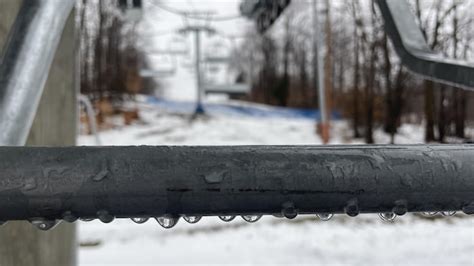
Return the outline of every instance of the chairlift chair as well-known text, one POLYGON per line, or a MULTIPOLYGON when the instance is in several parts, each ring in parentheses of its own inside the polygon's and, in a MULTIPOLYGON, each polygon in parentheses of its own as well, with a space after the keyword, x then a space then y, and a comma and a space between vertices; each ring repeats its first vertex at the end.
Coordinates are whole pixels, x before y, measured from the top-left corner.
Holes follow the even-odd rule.
POLYGON ((141 77, 148 78, 163 78, 170 77, 175 75, 177 71, 177 60, 174 56, 170 56, 169 59, 170 59, 172 63, 171 67, 164 68, 150 69, 141 69, 139 73, 141 77))
POLYGON ((188 44, 184 38, 176 36, 174 36, 168 44, 168 53, 176 55, 189 55, 190 50, 188 44))
MULTIPOLYGON (((225 82, 220 84, 215 82, 211 83, 208 76, 208 82, 204 86, 204 92, 206 95, 213 94, 222 94, 227 95, 231 97, 236 97, 248 95, 250 92, 250 88, 249 84, 241 83, 236 83, 234 84, 225 82)), ((221 67, 218 65, 226 64, 228 65, 230 61, 230 57, 220 56, 215 56, 208 54, 205 59, 205 63, 207 64, 207 69, 210 74, 215 76, 221 71, 221 67)))

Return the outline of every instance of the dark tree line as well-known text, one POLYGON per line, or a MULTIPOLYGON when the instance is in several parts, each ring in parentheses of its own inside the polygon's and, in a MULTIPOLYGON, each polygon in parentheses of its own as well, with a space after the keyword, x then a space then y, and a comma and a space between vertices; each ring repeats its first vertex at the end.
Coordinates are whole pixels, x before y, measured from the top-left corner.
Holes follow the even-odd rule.
POLYGON ((78 6, 78 13, 80 29, 80 55, 81 93, 88 95, 94 102, 107 101, 115 103, 132 96, 141 90, 143 86, 141 78, 139 74, 142 56, 136 45, 137 34, 136 29, 136 24, 125 19, 123 12, 119 9, 117 0, 102 1, 94 0, 80 0, 78 6))
MULTIPOLYGON (((351 1, 320 1, 318 15, 321 28, 325 34, 325 42, 329 48, 325 49, 325 85, 328 90, 329 105, 335 110, 340 111, 352 123, 353 137, 364 138, 367 143, 374 143, 373 133, 376 128, 382 128, 392 136, 392 143, 399 128, 404 122, 425 124, 425 138, 427 142, 437 141, 444 142, 449 135, 465 139, 466 123, 473 120, 474 116, 468 116, 469 100, 474 96, 470 92, 427 81, 407 71, 401 64, 384 29, 384 23, 379 10, 373 0, 355 0, 351 1)), ((312 42, 313 38, 311 6, 307 1, 295 1, 277 25, 269 32, 262 36, 258 35, 253 29, 248 29, 247 38, 238 52, 241 69, 251 69, 249 76, 253 84, 251 100, 274 105, 317 108, 316 86, 314 80, 312 42)), ((442 53, 447 57, 473 61, 473 38, 474 0, 411 0, 413 11, 431 48, 442 53)))

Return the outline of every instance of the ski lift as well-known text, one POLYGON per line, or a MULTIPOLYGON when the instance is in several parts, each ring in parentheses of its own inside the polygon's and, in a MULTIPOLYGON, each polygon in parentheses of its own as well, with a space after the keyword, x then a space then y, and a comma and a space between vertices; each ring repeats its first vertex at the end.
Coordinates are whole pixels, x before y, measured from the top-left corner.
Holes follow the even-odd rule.
POLYGON ((220 68, 219 67, 215 65, 210 65, 208 69, 211 74, 215 74, 219 72, 220 70, 220 68))
POLYGON ((195 68, 193 61, 192 63, 192 59, 188 57, 186 57, 182 59, 181 64, 182 67, 188 70, 194 71, 194 66, 195 68))
POLYGON ((244 96, 249 94, 251 89, 249 84, 237 82, 238 83, 230 83, 226 82, 220 83, 211 83, 208 81, 215 81, 216 76, 219 76, 221 71, 221 65, 228 65, 231 59, 227 56, 212 55, 209 53, 205 58, 205 62, 207 65, 207 70, 214 78, 206 77, 208 82, 204 85, 204 92, 206 95, 213 94, 222 94, 227 95, 231 97, 239 97, 244 96))
POLYGON ((224 47, 225 49, 225 47, 224 43, 220 40, 213 42, 212 46, 214 50, 215 49, 218 50, 222 50, 224 47))
POLYGON ((157 70, 147 69, 141 69, 139 73, 141 77, 146 78, 167 78, 175 75, 176 73, 176 69, 171 68, 169 69, 161 69, 157 70))
POLYGON ((141 20, 143 16, 143 11, 142 0, 119 0, 119 6, 128 21, 137 22, 141 20))
POLYGON ((170 57, 165 60, 172 63, 170 67, 165 67, 153 69, 141 69, 139 73, 141 77, 148 78, 165 78, 170 77, 175 75, 177 71, 177 65, 176 58, 174 57, 170 57))
POLYGON ((184 38, 178 36, 174 36, 168 44, 168 51, 170 54, 179 55, 188 55, 189 53, 189 48, 188 44, 184 38))
POLYGON ((225 45, 222 41, 216 41, 211 44, 209 49, 206 51, 205 56, 205 62, 209 64, 227 64, 231 61, 228 55, 229 54, 228 50, 225 45))

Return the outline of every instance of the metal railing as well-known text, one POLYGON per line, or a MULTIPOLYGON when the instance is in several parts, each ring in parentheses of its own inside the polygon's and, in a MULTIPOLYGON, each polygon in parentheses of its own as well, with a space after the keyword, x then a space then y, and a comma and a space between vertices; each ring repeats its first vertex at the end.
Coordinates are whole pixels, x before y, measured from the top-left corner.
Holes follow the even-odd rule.
POLYGON ((275 215, 294 219, 299 214, 315 214, 330 215, 342 212, 354 217, 361 213, 392 213, 400 215, 410 212, 461 211, 474 215, 474 145, 450 145, 438 146, 415 145, 411 146, 352 146, 330 147, 292 146, 190 147, 82 147, 60 148, 24 148, 8 147, 0 148, 0 201, 0 217, 4 220, 37 220, 52 221, 64 219, 71 222, 81 218, 86 220, 97 218, 104 222, 111 222, 115 217, 142 219, 153 217, 169 218, 210 216, 231 217, 238 215, 246 217, 258 217, 262 215, 275 215))
POLYGON ((465 89, 474 90, 474 63, 459 60, 447 59, 441 54, 431 50, 419 26, 416 22, 415 16, 411 12, 410 7, 407 1, 403 0, 377 0, 378 5, 384 18, 386 31, 393 43, 396 51, 405 67, 415 73, 431 80, 465 89))
MULTIPOLYGON (((255 222, 264 214, 293 218, 300 214, 318 214, 323 221, 330 219, 333 213, 344 213, 353 216, 363 213, 381 213, 381 217, 388 220, 408 212, 435 212, 444 211, 448 214, 459 211, 474 215, 474 145, 451 145, 445 146, 417 145, 413 146, 352 146, 330 147, 293 146, 215 147, 72 147, 54 148, 0 147, 0 221, 17 220, 28 220, 41 230, 49 230, 60 220, 73 222, 80 218, 86 220, 97 218, 104 222, 110 222, 115 218, 131 218, 139 224, 154 216, 164 228, 170 228, 182 217, 194 224, 202 216, 218 216, 226 222, 241 214, 246 221, 255 222)), ((0 145, 15 146, 23 145, 31 125, 61 32, 74 1, 33 0, 24 2, 0 66, 0 137, 0 145)), ((467 85, 472 83, 461 75, 452 81, 467 85)), ((434 70, 425 74, 441 79, 434 70)), ((380 0, 379 4, 398 2, 394 0, 380 0)), ((398 9, 391 9, 396 14, 398 9)))

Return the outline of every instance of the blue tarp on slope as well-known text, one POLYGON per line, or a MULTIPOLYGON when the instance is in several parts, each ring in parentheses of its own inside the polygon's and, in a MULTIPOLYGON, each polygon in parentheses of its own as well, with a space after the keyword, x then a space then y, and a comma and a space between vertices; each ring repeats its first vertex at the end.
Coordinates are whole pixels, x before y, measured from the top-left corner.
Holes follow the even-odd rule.
MULTIPOLYGON (((205 103, 204 106, 205 111, 210 115, 224 115, 249 117, 272 118, 304 119, 315 120, 320 120, 320 112, 316 109, 307 109, 291 108, 277 107, 262 105, 255 105, 250 103, 246 103, 233 101, 228 103, 205 103)), ((147 97, 147 103, 159 106, 167 111, 172 112, 191 114, 195 111, 196 103, 192 102, 186 102, 166 100, 154 97, 147 97)), ((336 112, 333 112, 332 117, 333 120, 340 120, 341 118, 340 114, 336 112)))

